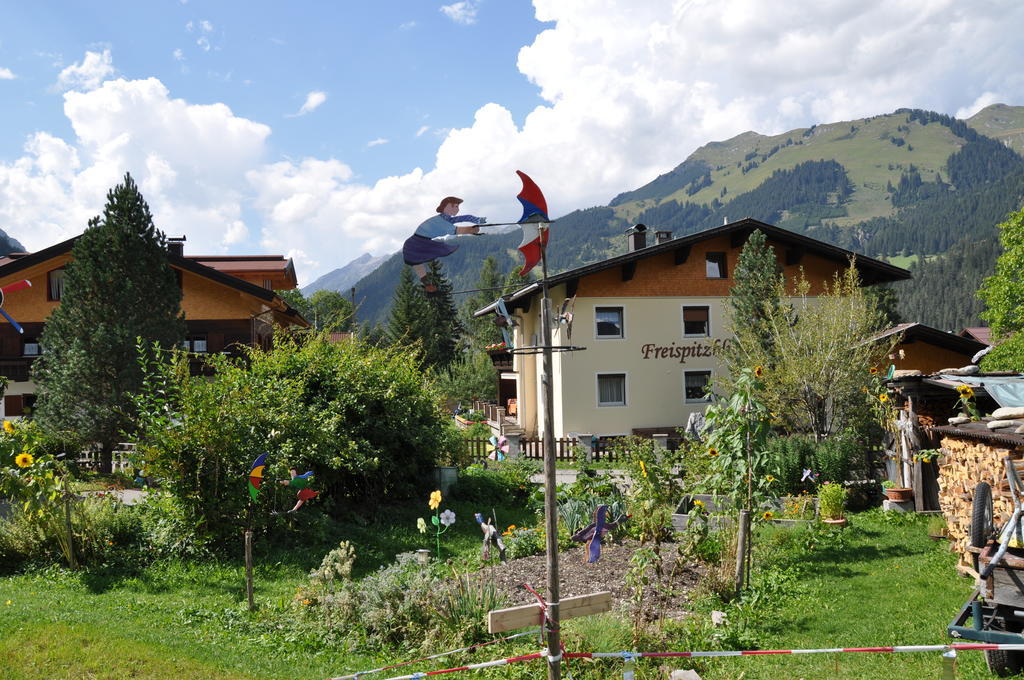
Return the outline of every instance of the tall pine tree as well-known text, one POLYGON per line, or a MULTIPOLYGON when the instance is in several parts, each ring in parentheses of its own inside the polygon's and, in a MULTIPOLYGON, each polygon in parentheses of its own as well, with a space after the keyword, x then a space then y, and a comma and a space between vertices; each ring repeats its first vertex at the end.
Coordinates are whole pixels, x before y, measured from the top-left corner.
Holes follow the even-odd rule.
POLYGON ((400 275, 399 283, 394 292, 391 312, 388 324, 388 338, 392 344, 410 344, 418 342, 422 351, 424 367, 446 367, 459 357, 462 329, 454 303, 452 285, 437 262, 433 261, 428 266, 429 275, 439 290, 435 295, 425 296, 422 288, 415 283, 410 267, 404 267, 400 275))
POLYGON ((182 293, 175 274, 168 262, 165 235, 154 226, 150 210, 130 175, 125 176, 124 183, 109 190, 103 214, 92 219, 72 249, 72 260, 66 267, 61 303, 48 318, 40 341, 45 350, 33 367, 38 392, 35 416, 44 429, 71 430, 100 446, 103 469, 109 471, 113 446, 132 425, 132 409, 129 393, 141 387, 142 375, 137 358, 136 338, 168 348, 178 346, 186 333, 181 308, 182 293))
POLYGON ((768 320, 776 317, 782 305, 783 275, 773 248, 769 246, 763 233, 756 229, 749 236, 740 253, 734 275, 735 282, 730 291, 727 310, 734 335, 726 356, 729 369, 732 374, 745 367, 752 368, 754 363, 769 363, 773 353, 773 342, 768 320))

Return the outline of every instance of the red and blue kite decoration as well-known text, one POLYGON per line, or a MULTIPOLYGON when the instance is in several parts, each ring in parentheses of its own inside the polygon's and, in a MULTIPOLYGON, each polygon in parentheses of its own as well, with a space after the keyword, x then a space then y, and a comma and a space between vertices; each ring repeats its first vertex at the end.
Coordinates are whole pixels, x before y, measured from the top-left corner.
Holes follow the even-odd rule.
POLYGON ((517 197, 524 209, 523 214, 518 223, 522 225, 523 231, 523 240, 518 248, 523 254, 525 259, 523 267, 519 273, 520 277, 526 274, 542 259, 542 249, 546 247, 548 242, 548 230, 547 225, 550 221, 546 201, 540 189, 530 177, 521 171, 516 170, 523 184, 522 190, 517 197))
POLYGON ((257 499, 259 490, 263 481, 263 475, 266 463, 267 454, 265 453, 257 457, 250 470, 248 480, 248 491, 254 503, 257 499))
POLYGON ((8 293, 23 290, 32 286, 30 280, 21 280, 0 288, 0 313, 15 329, 19 334, 23 334, 24 330, 7 312, 2 309, 3 302, 5 297, 8 293))

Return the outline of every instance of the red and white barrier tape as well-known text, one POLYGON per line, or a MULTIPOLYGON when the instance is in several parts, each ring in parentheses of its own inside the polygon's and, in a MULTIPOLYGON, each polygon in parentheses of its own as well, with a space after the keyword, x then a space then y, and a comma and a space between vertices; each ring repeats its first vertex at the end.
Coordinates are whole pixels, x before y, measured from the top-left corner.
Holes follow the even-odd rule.
MULTIPOLYGON (((755 656, 790 654, 851 653, 888 653, 964 651, 1002 650, 1009 651, 1024 651, 1024 644, 968 643, 959 644, 838 648, 771 650, 671 652, 649 652, 563 653, 561 658, 568 659, 578 658, 597 659, 621 659, 628 662, 643 658, 669 658, 673 657, 692 658, 755 656)), ((388 678, 385 680, 419 680, 426 677, 462 671, 485 669, 520 662, 547 658, 546 652, 526 655, 445 669, 415 673, 388 678)), ((356 674, 345 678, 358 678, 361 674, 356 674)))

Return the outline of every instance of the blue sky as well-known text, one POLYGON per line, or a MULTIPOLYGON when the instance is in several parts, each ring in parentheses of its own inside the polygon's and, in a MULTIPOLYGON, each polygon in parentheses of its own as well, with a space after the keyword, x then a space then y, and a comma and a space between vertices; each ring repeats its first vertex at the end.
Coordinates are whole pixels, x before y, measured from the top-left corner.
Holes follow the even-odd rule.
POLYGON ((33 251, 81 232, 89 217, 100 212, 107 189, 131 171, 151 204, 158 226, 170 234, 188 236, 188 253, 283 253, 293 257, 303 284, 366 252, 392 253, 445 194, 462 196, 465 211, 502 221, 518 217, 516 168, 528 172, 544 190, 553 215, 602 203, 673 168, 700 145, 751 130, 767 133, 887 112, 906 105, 966 116, 991 103, 1024 104, 1021 42, 1016 37, 1024 9, 1011 0, 886 0, 849 2, 724 0, 414 0, 383 2, 260 2, 181 0, 85 2, 6 3, 0 34, 0 226, 33 251))

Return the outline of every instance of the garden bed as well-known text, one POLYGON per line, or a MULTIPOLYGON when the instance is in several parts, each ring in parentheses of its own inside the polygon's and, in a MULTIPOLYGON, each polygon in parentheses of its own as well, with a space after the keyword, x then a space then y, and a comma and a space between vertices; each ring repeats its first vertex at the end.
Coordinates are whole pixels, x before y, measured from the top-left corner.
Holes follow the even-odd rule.
MULTIPOLYGON (((602 546, 600 561, 593 564, 585 562, 585 547, 561 552, 559 556, 559 595, 561 599, 607 590, 612 592, 613 609, 620 609, 626 605, 632 590, 626 586, 626 575, 630 567, 630 560, 640 545, 638 541, 628 539, 619 543, 602 546)), ((535 597, 518 586, 526 581, 543 596, 546 592, 547 580, 547 558, 545 553, 513 560, 484 569, 481 573, 496 583, 500 592, 510 597, 510 606, 536 602, 535 597)), ((666 598, 663 603, 666 616, 679 617, 685 614, 690 592, 703 575, 703 570, 692 563, 686 563, 671 579, 673 596, 666 598)), ((675 544, 663 544, 662 552, 666 586, 673 571, 675 544)), ((648 604, 647 608, 652 612, 659 608, 648 604)))

